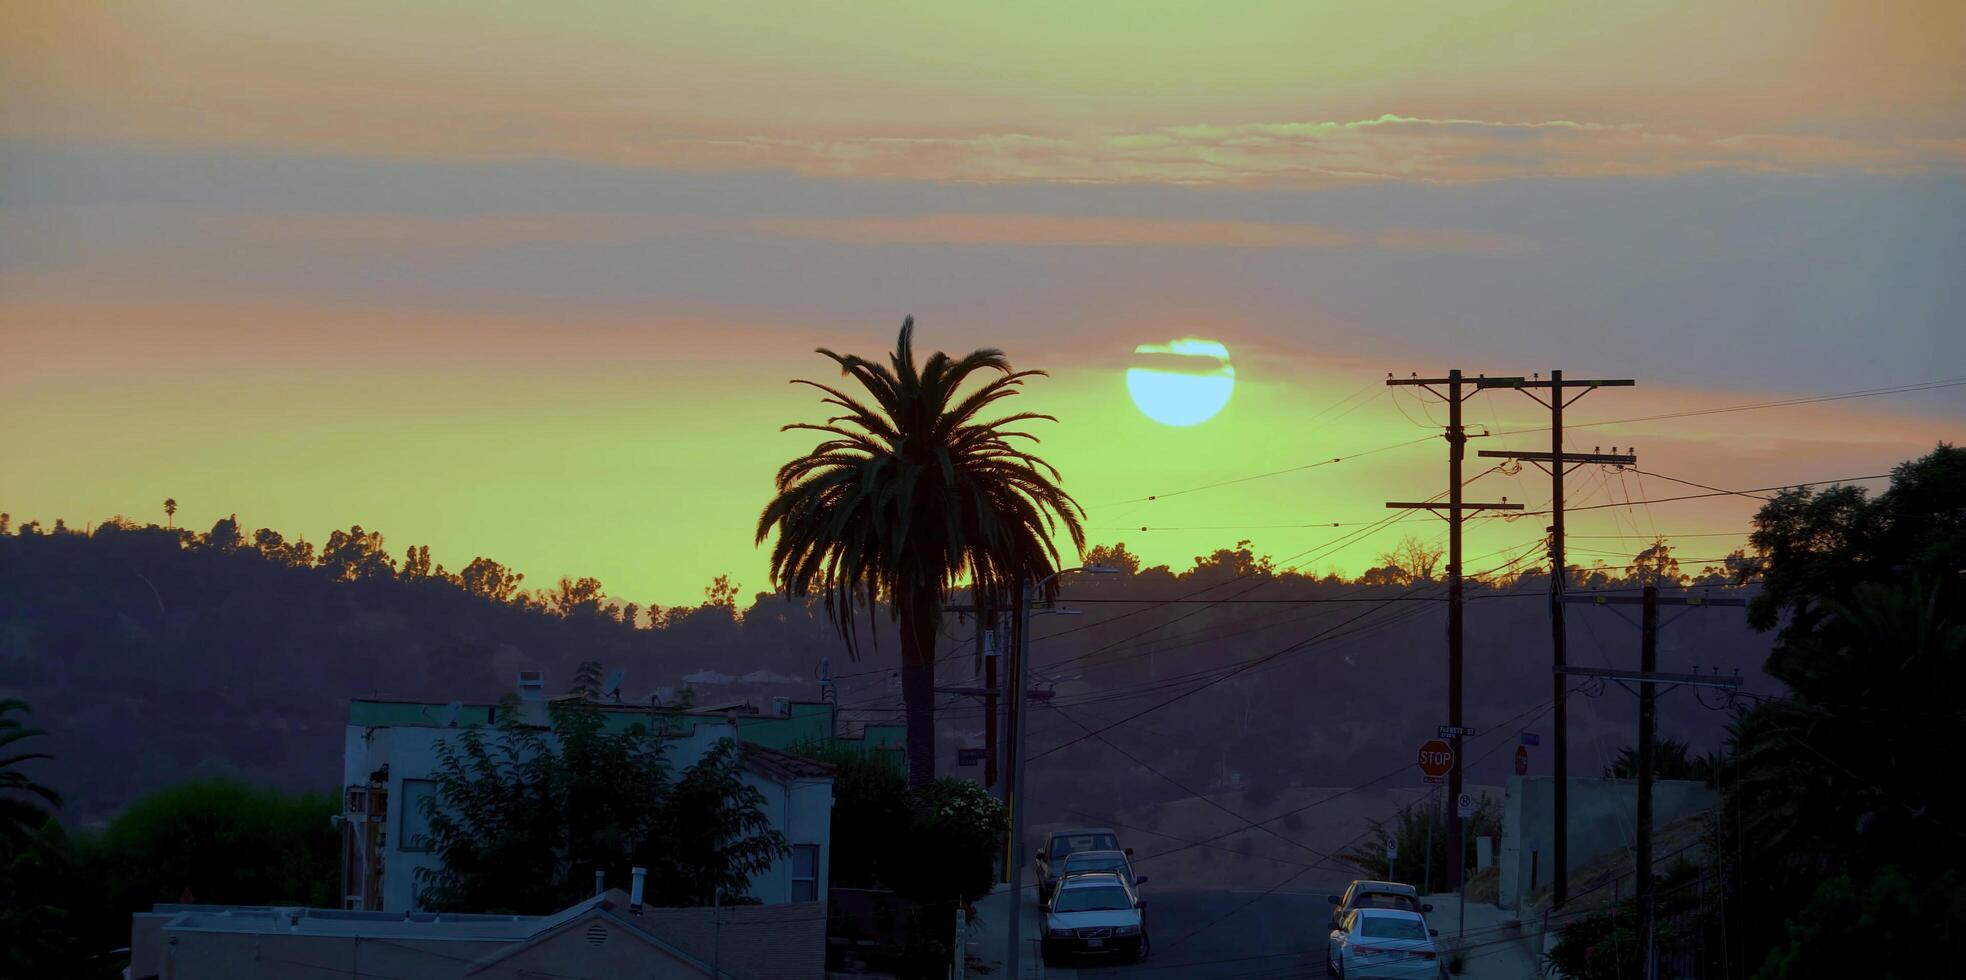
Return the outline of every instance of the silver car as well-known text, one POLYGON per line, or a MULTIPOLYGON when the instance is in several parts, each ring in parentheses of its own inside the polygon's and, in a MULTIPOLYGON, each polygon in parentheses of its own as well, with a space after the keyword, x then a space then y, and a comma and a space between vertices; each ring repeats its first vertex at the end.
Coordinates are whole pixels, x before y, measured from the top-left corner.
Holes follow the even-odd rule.
POLYGON ((1131 880, 1117 871, 1088 871, 1061 876, 1048 901, 1041 906, 1043 928, 1040 950, 1045 965, 1054 965, 1069 956, 1114 956, 1130 962, 1146 957, 1150 950, 1144 903, 1131 880))

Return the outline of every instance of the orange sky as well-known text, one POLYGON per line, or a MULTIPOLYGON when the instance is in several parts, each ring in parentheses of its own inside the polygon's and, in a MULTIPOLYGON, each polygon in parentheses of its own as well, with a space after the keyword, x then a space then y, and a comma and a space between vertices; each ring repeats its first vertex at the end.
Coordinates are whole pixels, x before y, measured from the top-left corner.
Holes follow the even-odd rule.
MULTIPOLYGON (((1346 530, 1294 525, 1378 520, 1384 503, 1442 489, 1438 443, 1143 504, 1139 498, 1421 438, 1440 410, 1376 385, 1389 372, 1546 372, 1638 377, 1640 388, 1592 394, 1572 418, 1615 418, 1960 376, 1965 358, 1966 8, 1947 3, 1198 5, 674 5, 574 4, 547 14, 472 3, 0 5, 0 506, 20 519, 155 518, 166 495, 197 528, 227 514, 316 540, 357 521, 455 568, 481 553, 515 565, 534 583, 591 573, 628 601, 691 603, 714 574, 765 588, 750 530, 776 465, 802 445, 776 428, 819 407, 786 379, 823 373, 816 345, 878 353, 910 312, 933 348, 1005 347, 1018 365, 1052 369, 1030 402, 1061 417, 1044 444, 1104 540, 1174 564, 1244 537, 1282 558, 1346 530), (1224 414, 1192 429, 1150 423, 1128 402, 1123 376, 1133 347, 1194 334, 1228 345, 1239 385, 1224 414)), ((1872 474, 1966 431, 1966 388, 1580 431, 1590 444, 1638 445, 1645 470, 1733 488, 1872 474)), ((1726 499, 1580 512, 1572 531, 1627 555, 1649 534, 1738 531, 1755 502, 1726 499)), ((1676 495, 1664 480, 1582 471, 1571 486, 1574 504, 1676 495)), ((1419 517, 1315 563, 1355 573, 1403 532, 1438 537, 1439 522, 1419 517)), ((1490 392, 1469 403, 1469 420, 1498 428, 1539 423, 1526 398, 1490 392)), ((1471 530, 1471 556, 1535 540, 1532 519, 1471 530)), ((1486 477, 1476 492, 1541 504, 1548 493, 1530 474, 1486 477)), ((1686 557, 1724 554, 1728 538, 1685 539, 1686 557)))

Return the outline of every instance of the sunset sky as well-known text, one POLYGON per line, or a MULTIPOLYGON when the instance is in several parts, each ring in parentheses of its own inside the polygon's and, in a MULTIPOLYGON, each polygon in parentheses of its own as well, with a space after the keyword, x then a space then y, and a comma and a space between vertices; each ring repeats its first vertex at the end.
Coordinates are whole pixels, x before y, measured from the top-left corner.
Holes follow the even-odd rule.
MULTIPOLYGON (((1282 559, 1445 488, 1440 406, 1380 382, 1415 372, 1635 377, 1638 388, 1594 392, 1571 411, 1576 424, 1966 377, 1966 4, 1948 2, 1380 3, 286 3, 54 4, 0 0, 0 506, 18 521, 160 520, 167 495, 198 530, 227 514, 313 540, 357 522, 454 569, 480 554, 515 565, 535 585, 590 574, 625 601, 693 604, 715 574, 767 588, 752 531, 777 465, 812 442, 777 426, 822 415, 812 392, 786 380, 829 377, 815 346, 881 354, 907 314, 930 349, 1004 348, 1018 366, 1050 369, 1021 406, 1058 414, 1042 448, 1088 511, 1092 536, 1176 565, 1241 538, 1282 559), (1236 388, 1222 413, 1194 427, 1152 422, 1127 397, 1135 349, 1191 336, 1227 347, 1236 388), (1145 499, 1416 440, 1342 464, 1145 499)), ((1966 385, 1916 393, 1578 429, 1572 446, 1637 446, 1642 470, 1719 487, 1748 488, 1873 474, 1966 433, 1966 385)), ((1573 557, 1619 563, 1659 532, 1691 559, 1726 554, 1758 502, 1738 497, 1579 511, 1573 557)), ((1701 492, 1659 477, 1588 469, 1572 477, 1578 507, 1701 492)), ((1498 431, 1542 425, 1543 410, 1519 394, 1491 391, 1468 402, 1468 422, 1498 431)), ((1405 533, 1440 538, 1441 523, 1423 515, 1311 563, 1355 574, 1405 533)), ((1485 476, 1469 493, 1543 505, 1548 481, 1533 471, 1485 476)), ((1534 517, 1472 529, 1470 559, 1540 539, 1534 517)), ((1474 442, 1471 448, 1548 448, 1541 432, 1474 442)))

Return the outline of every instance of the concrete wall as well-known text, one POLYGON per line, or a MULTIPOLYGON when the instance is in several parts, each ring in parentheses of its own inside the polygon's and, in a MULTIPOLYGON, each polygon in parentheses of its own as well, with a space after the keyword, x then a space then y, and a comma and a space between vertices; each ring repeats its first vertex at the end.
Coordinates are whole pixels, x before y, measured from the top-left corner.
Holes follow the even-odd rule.
POLYGON ((173 929, 165 928, 161 980, 261 980, 272 977, 300 980, 336 978, 416 977, 437 980, 462 976, 471 962, 510 944, 485 941, 437 941, 400 938, 376 939, 348 936, 293 935, 173 929))
MULTIPOLYGON (((1530 891, 1547 887, 1551 879, 1554 832, 1554 778, 1511 777, 1506 790, 1498 901, 1504 908, 1518 908, 1530 891)), ((1634 846, 1636 822, 1636 781, 1574 778, 1569 780, 1569 869, 1573 876, 1584 864, 1606 853, 1634 846)), ((1654 828, 1719 805, 1719 792, 1698 781, 1662 780, 1654 782, 1653 821, 1654 828)))
POLYGON ((640 919, 646 929, 699 960, 717 965, 722 971, 738 977, 772 980, 823 980, 826 951, 826 905, 822 902, 791 904, 725 907, 720 909, 694 908, 645 908, 640 919))

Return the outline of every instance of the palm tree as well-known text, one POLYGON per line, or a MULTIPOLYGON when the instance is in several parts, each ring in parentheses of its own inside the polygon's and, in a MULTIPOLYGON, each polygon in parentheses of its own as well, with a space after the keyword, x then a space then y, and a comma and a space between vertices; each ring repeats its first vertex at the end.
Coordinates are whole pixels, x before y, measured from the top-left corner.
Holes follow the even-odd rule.
POLYGON ((819 424, 795 423, 782 429, 822 432, 824 441, 778 470, 775 496, 760 514, 757 543, 778 532, 770 557, 771 581, 789 596, 819 595, 852 656, 857 657, 856 601, 872 608, 883 599, 899 629, 910 785, 919 789, 934 779, 933 677, 938 629, 945 600, 964 578, 980 603, 1003 604, 1026 582, 1051 576, 1059 563, 1052 537, 1062 526, 1077 552, 1084 552, 1083 509, 1060 488, 1057 469, 1011 441, 1038 439, 1008 426, 1052 416, 1026 412, 979 422, 980 411, 1019 392, 1025 379, 1045 372, 1013 370, 1001 350, 977 350, 957 360, 939 351, 918 367, 912 347, 913 317, 904 320, 889 366, 819 348, 865 391, 860 397, 811 381, 795 380, 825 393, 822 402, 844 411, 819 424), (972 375, 991 372, 996 375, 966 394, 959 391, 972 375))
POLYGON ((174 498, 167 498, 164 502, 164 509, 167 516, 167 526, 174 527, 174 517, 178 508, 177 503, 174 498))
POLYGON ((18 752, 14 744, 28 738, 47 735, 44 730, 24 727, 19 718, 9 717, 13 712, 30 710, 27 702, 16 698, 0 699, 0 845, 10 850, 18 848, 52 816, 47 807, 60 807, 62 802, 60 795, 53 790, 37 783, 15 767, 26 761, 53 758, 45 752, 18 752))

